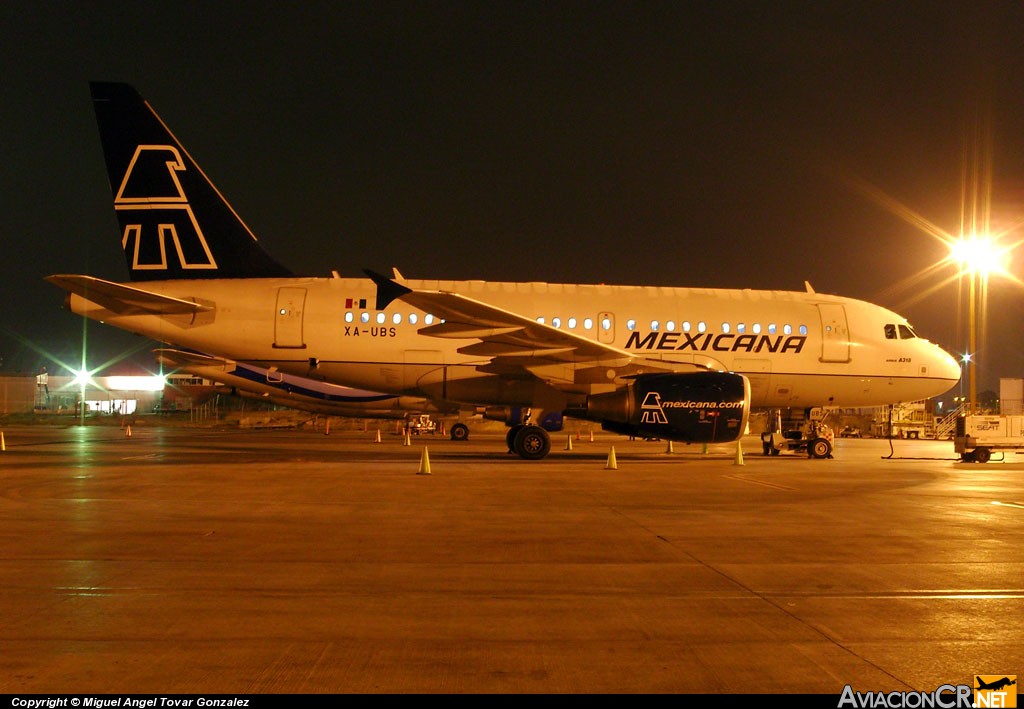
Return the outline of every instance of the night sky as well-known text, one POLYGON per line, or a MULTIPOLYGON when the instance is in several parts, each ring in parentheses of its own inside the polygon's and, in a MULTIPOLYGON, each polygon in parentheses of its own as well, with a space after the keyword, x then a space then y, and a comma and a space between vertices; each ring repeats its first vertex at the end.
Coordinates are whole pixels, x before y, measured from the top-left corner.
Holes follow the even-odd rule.
MULTIPOLYGON (((89 94, 89 80, 132 82, 152 104, 273 255, 301 274, 359 276, 363 267, 419 278, 511 280, 802 290, 805 279, 817 290, 875 301, 907 316, 919 333, 955 354, 965 351, 967 335, 952 265, 925 273, 948 252, 911 214, 948 233, 960 234, 963 214, 1004 230, 1024 218, 1024 3, 479 2, 266 3, 35 2, 0 5, 2 192, 0 219, 3 371, 34 371, 54 358, 78 364, 84 321, 62 309, 63 292, 42 280, 51 273, 83 273, 119 281, 127 278, 89 94)), ((1019 280, 991 281, 987 334, 979 355, 980 388, 997 389, 999 377, 1024 377, 1024 291, 1019 280)), ((150 362, 153 343, 89 322, 90 362, 134 349, 136 361, 150 362)), ((1024 261, 1014 252, 1010 273, 1024 276, 1024 261)))

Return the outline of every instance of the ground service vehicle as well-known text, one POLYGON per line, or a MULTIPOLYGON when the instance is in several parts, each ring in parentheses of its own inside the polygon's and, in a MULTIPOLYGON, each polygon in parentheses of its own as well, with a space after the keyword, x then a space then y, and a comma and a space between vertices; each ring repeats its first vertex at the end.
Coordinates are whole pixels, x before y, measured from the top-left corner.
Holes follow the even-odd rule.
POLYGON ((971 415, 959 417, 956 422, 954 441, 954 447, 963 462, 971 462, 988 463, 994 451, 1018 451, 1024 449, 1024 416, 971 415))
POLYGON ((777 455, 784 450, 795 452, 806 452, 808 457, 819 458, 831 458, 834 445, 834 432, 822 419, 808 418, 798 427, 787 426, 781 416, 773 412, 769 414, 767 430, 761 434, 763 455, 777 455))

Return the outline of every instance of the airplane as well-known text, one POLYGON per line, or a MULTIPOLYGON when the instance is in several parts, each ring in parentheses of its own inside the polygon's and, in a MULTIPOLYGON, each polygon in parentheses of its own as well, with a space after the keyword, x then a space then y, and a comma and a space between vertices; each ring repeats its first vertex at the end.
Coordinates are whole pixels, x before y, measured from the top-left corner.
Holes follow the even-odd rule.
MULTIPOLYGON (((198 353, 166 348, 153 350, 158 363, 170 371, 187 373, 229 387, 232 393, 241 397, 269 402, 276 405, 323 415, 379 419, 405 420, 410 416, 424 413, 450 415, 458 415, 460 411, 458 407, 428 400, 422 397, 406 397, 357 389, 267 369, 244 363, 198 353)), ((464 425, 451 433, 454 440, 468 439, 468 427, 464 425)))
POLYGON ((745 434, 752 409, 790 410, 817 407, 869 407, 924 399, 946 392, 960 380, 960 366, 946 351, 917 335, 905 318, 885 308, 861 300, 815 292, 807 283, 804 291, 408 279, 396 270, 389 276, 365 269, 361 277, 297 276, 262 249, 255 236, 149 104, 127 83, 91 82, 91 92, 131 281, 119 283, 85 275, 57 274, 46 279, 66 291, 66 307, 74 313, 178 347, 256 366, 272 372, 369 390, 503 412, 508 448, 527 460, 543 459, 550 451, 550 432, 560 430, 565 415, 593 421, 612 432, 690 443, 732 443, 745 434))
POLYGON ((1015 685, 1017 680, 1010 680, 1009 677, 1004 677, 991 683, 987 683, 980 679, 980 677, 976 676, 976 681, 978 685, 975 689, 984 690, 1001 690, 1008 686, 1015 685))

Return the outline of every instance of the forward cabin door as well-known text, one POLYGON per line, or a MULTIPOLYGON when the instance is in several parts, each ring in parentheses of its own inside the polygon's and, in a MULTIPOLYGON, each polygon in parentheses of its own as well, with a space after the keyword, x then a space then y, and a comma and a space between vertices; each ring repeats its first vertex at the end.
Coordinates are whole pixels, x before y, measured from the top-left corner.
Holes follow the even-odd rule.
POLYGON ((822 346, 820 361, 844 363, 850 361, 850 338, 844 305, 820 303, 818 307, 821 321, 822 346))
POLYGON ((275 331, 274 348, 291 348, 300 349, 305 348, 303 333, 303 319, 304 303, 306 296, 306 289, 298 287, 281 287, 278 292, 275 317, 275 331))

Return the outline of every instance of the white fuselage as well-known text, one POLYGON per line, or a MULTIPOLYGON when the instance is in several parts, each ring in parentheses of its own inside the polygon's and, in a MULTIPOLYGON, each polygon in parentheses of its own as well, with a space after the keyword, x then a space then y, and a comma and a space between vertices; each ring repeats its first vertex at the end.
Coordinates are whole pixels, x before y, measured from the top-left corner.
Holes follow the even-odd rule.
MULTIPOLYGON (((753 407, 872 406, 923 399, 944 393, 958 381, 961 372, 955 360, 937 346, 913 335, 904 318, 884 308, 863 301, 823 294, 801 292, 568 284, 404 280, 410 288, 453 292, 651 360, 678 362, 744 374, 750 381, 753 407)), ((372 280, 337 278, 318 278, 194 280, 135 282, 132 287, 201 303, 211 310, 194 315, 118 315, 80 297, 71 295, 70 307, 76 313, 171 344, 290 373, 382 392, 472 404, 529 405, 536 393, 537 379, 496 374, 487 357, 457 351, 475 340, 423 336, 417 331, 438 320, 398 299, 379 312, 375 307, 377 289, 372 280)), ((546 383, 571 399, 611 388, 616 373, 608 369, 609 381, 576 381, 561 375, 546 383)))

